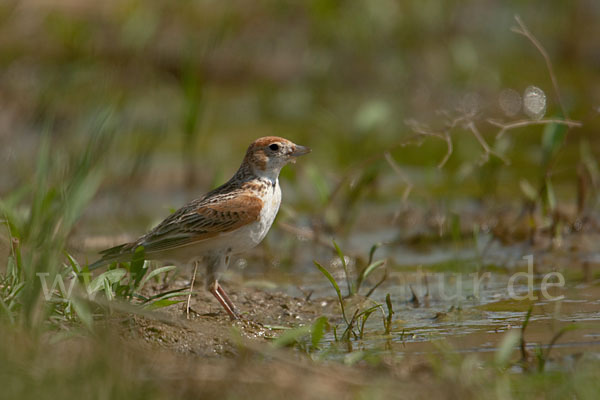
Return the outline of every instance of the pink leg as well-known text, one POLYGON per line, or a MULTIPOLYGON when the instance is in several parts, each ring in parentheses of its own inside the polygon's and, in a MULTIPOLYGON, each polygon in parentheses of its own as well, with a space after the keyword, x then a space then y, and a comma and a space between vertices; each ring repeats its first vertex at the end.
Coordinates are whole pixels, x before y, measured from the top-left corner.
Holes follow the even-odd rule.
POLYGON ((235 306, 227 294, 221 286, 219 285, 217 289, 217 290, 221 296, 232 310, 237 311, 235 306))
POLYGON ((213 285, 212 283, 209 290, 222 306, 229 315, 232 320, 236 320, 239 319, 239 316, 234 305, 228 296, 220 286, 216 280, 213 285))

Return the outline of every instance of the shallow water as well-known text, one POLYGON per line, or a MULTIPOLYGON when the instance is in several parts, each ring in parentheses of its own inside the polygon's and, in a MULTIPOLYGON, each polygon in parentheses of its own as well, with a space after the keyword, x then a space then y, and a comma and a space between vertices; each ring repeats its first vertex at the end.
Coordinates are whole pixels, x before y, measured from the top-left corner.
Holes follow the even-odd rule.
MULTIPOLYGON (((503 255, 510 259, 509 267, 495 265, 491 271, 477 265, 477 261, 466 256, 458 260, 452 258, 461 252, 446 252, 445 265, 438 265, 444 254, 443 249, 433 251, 431 257, 436 259, 433 265, 421 264, 394 265, 384 283, 367 300, 362 296, 379 279, 379 275, 365 283, 358 296, 345 299, 346 314, 351 317, 357 308, 363 310, 377 303, 382 304, 382 309, 373 313, 367 321, 362 339, 355 338, 350 345, 351 350, 390 352, 397 355, 438 353, 439 339, 443 339, 455 351, 463 353, 478 353, 494 355, 508 331, 521 330, 528 311, 532 306, 532 313, 525 333, 526 347, 532 351, 537 348, 546 349, 557 334, 563 329, 567 330, 552 347, 552 359, 560 363, 562 359, 584 354, 588 357, 600 357, 600 280, 584 281, 580 278, 574 278, 565 271, 563 286, 549 286, 543 291, 543 282, 559 284, 557 274, 544 278, 550 271, 528 271, 527 259, 516 259, 523 253, 522 246, 514 246, 503 255), (384 321, 387 310, 384 299, 388 293, 391 299, 394 312, 390 334, 385 334, 384 321)), ((311 292, 310 299, 320 304, 322 314, 337 326, 338 336, 345 328, 335 293, 330 283, 314 268, 310 271, 283 273, 288 275, 287 283, 279 283, 271 287, 297 297, 305 297, 307 292, 311 292)), ((343 295, 348 293, 345 276, 341 267, 333 256, 327 266, 339 284, 343 295)), ((339 353, 328 351, 326 357, 341 357, 350 349, 343 345, 339 353)), ((333 347, 337 343, 331 331, 324 340, 333 347)), ((278 276, 281 271, 270 271, 278 276)))
MULTIPOLYGON (((394 308, 393 326, 389 335, 384 332, 383 313, 374 313, 367 322, 363 339, 353 341, 352 350, 390 351, 396 355, 411 354, 425 354, 439 351, 437 345, 438 339, 445 339, 454 351, 465 353, 495 353, 507 332, 522 329, 530 305, 532 312, 525 334, 527 348, 532 350, 538 347, 546 349, 555 336, 563 329, 569 330, 553 345, 552 357, 569 357, 575 354, 600 357, 600 281, 567 285, 563 289, 549 290, 554 297, 565 296, 561 300, 545 299, 540 290, 539 283, 533 287, 532 296, 538 300, 513 300, 507 288, 508 274, 492 273, 487 285, 481 287, 478 298, 473 296, 471 287, 465 282, 463 295, 441 297, 439 292, 418 282, 423 280, 415 273, 403 284, 413 286, 414 292, 420 299, 418 305, 411 300, 403 286, 392 283, 380 287, 373 297, 375 301, 385 304, 384 294, 390 293, 394 308)), ((517 296, 528 295, 528 285, 515 285, 514 291, 517 296)), ((452 275, 452 288, 460 276, 452 275)), ((348 315, 353 315, 353 308, 346 305, 348 315)), ((331 333, 327 338, 331 344, 336 340, 331 333)), ((344 322, 338 317, 339 325, 343 331, 344 322)))

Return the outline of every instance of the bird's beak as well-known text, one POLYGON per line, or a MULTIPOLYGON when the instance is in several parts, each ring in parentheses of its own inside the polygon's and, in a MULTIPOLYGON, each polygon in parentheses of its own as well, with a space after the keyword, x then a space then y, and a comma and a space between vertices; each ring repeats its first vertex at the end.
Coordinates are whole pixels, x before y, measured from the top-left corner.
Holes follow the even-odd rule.
POLYGON ((296 145, 294 150, 290 155, 294 157, 302 156, 311 152, 311 149, 307 147, 299 145, 296 145))

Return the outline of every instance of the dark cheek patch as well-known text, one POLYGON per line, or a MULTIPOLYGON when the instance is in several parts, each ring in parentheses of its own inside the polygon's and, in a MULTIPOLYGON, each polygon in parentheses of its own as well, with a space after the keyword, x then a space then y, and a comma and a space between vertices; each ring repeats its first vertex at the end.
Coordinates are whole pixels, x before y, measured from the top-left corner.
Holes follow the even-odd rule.
POLYGON ((253 156, 253 162, 258 168, 262 170, 266 170, 268 157, 267 159, 267 157, 264 153, 263 151, 257 151, 253 156))

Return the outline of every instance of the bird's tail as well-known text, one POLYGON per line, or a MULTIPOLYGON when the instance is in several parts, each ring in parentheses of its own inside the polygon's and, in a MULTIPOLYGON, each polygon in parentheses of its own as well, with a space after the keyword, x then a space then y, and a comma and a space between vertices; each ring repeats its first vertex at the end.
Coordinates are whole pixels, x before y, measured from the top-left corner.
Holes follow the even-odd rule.
POLYGON ((127 261, 131 259, 133 255, 133 250, 135 250, 135 245, 131 243, 126 243, 102 251, 99 253, 103 256, 100 259, 89 265, 88 264, 88 269, 91 271, 99 268, 110 263, 120 261, 127 261))

